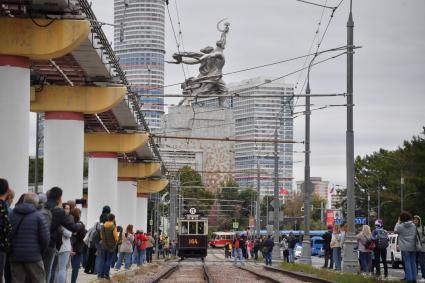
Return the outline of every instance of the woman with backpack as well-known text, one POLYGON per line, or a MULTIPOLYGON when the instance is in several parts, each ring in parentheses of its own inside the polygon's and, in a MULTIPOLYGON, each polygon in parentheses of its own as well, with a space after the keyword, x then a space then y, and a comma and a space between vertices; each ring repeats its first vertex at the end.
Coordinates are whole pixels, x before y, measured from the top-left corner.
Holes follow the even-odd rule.
POLYGON ((372 234, 372 238, 375 242, 375 249, 373 250, 374 260, 374 266, 376 270, 376 276, 380 277, 381 273, 380 264, 382 260, 384 268, 384 277, 386 278, 388 275, 388 268, 386 259, 387 257, 387 248, 389 244, 389 239, 387 231, 383 229, 383 222, 380 218, 375 221, 375 228, 372 234))
POLYGON ((370 271, 371 263, 371 254, 374 247, 374 243, 372 239, 372 235, 371 230, 369 225, 363 225, 362 228, 361 232, 356 236, 357 240, 360 260, 360 266, 361 272, 362 272, 366 273, 370 271))
POLYGON ((146 247, 148 239, 149 238, 144 235, 143 231, 140 231, 135 237, 134 243, 135 241, 135 247, 134 251, 136 254, 137 261, 134 263, 136 263, 138 267, 143 265, 145 261, 146 257, 146 247))
POLYGON ((334 261, 335 267, 336 270, 340 271, 341 269, 342 255, 341 257, 342 244, 343 236, 341 232, 340 227, 339 225, 335 225, 333 229, 333 232, 331 238, 330 246, 332 250, 332 256, 334 261))
POLYGON ((133 244, 134 240, 133 229, 133 225, 128 225, 125 232, 122 231, 119 237, 121 240, 121 244, 119 248, 118 259, 115 266, 115 270, 120 270, 121 267, 124 260, 126 270, 129 270, 132 263, 133 244))

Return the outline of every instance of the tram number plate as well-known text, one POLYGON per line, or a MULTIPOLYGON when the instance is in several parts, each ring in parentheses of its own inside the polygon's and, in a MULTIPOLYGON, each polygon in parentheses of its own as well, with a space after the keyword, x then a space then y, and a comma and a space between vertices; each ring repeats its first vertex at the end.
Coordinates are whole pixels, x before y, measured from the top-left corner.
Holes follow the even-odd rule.
POLYGON ((195 239, 191 238, 188 240, 189 245, 198 245, 198 239, 194 238, 195 239))

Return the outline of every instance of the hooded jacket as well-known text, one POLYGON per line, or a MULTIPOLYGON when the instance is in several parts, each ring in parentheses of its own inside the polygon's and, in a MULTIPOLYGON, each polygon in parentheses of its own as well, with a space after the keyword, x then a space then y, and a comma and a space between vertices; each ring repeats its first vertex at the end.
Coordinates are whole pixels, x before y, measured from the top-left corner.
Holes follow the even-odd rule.
POLYGON ((421 217, 416 215, 414 217, 419 219, 419 225, 418 223, 417 229, 418 235, 420 239, 422 247, 420 251, 421 252, 425 252, 425 228, 422 223, 421 217))
POLYGON ((411 220, 406 222, 403 222, 395 224, 394 233, 398 234, 398 243, 401 251, 407 251, 411 252, 416 251, 416 227, 411 220))
POLYGON ((23 203, 15 206, 10 216, 10 220, 13 226, 12 233, 12 250, 10 258, 10 262, 18 262, 27 263, 42 261, 42 254, 48 246, 50 236, 46 221, 43 215, 36 208, 33 204, 27 203, 23 203), (22 220, 18 230, 17 230, 19 223, 22 220))

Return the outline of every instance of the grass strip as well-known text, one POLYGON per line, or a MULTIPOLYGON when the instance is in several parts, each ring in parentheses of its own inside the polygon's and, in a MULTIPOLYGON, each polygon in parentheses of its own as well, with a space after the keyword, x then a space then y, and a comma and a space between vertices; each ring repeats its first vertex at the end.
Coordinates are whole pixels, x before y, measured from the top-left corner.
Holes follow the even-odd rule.
POLYGON ((348 273, 342 272, 326 269, 322 269, 314 267, 309 265, 294 263, 289 263, 283 262, 280 266, 282 269, 294 272, 304 273, 324 279, 337 283, 367 283, 386 282, 390 283, 391 282, 401 282, 398 280, 382 280, 375 277, 358 274, 348 273))

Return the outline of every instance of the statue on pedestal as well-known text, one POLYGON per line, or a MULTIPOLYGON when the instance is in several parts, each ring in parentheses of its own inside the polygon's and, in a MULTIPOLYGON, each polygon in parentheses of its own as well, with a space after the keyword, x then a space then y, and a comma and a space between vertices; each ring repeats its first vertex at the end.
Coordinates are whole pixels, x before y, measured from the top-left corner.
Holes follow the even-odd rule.
POLYGON ((217 95, 219 98, 219 102, 220 106, 223 106, 224 98, 219 96, 228 92, 225 82, 222 79, 222 70, 225 63, 225 58, 223 53, 226 43, 226 37, 229 30, 230 23, 225 22, 223 28, 220 28, 220 23, 224 21, 225 19, 217 23, 217 29, 221 34, 220 39, 216 42, 216 46, 215 48, 208 46, 200 50, 200 52, 184 52, 174 53, 172 57, 176 61, 167 61, 168 63, 179 64, 190 64, 188 65, 200 64, 198 77, 189 77, 181 86, 183 90, 183 94, 192 96, 196 99, 197 95, 217 95))

